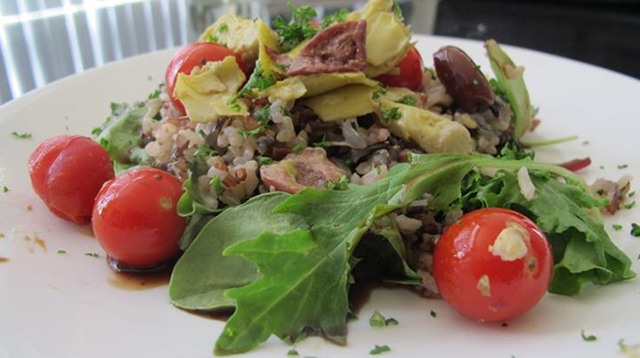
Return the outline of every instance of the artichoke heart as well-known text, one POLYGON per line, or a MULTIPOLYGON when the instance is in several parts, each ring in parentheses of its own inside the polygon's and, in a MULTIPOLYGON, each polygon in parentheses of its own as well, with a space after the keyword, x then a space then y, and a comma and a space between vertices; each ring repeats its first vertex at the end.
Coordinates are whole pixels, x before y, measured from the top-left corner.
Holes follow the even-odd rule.
POLYGON ((273 32, 266 23, 260 19, 256 19, 256 24, 259 46, 259 54, 258 61, 260 66, 264 72, 265 76, 271 76, 275 73, 276 74, 283 75, 284 73, 283 69, 279 68, 270 55, 269 51, 275 51, 279 48, 277 35, 273 32))
POLYGON ((206 29, 197 40, 203 42, 215 42, 224 45, 236 53, 241 55, 244 62, 251 65, 258 59, 259 49, 259 40, 257 24, 252 20, 230 14, 225 14, 206 29))
POLYGON ((343 87, 355 84, 360 84, 368 88, 374 88, 378 86, 377 82, 366 77, 364 73, 360 72, 345 72, 343 73, 323 73, 310 75, 292 76, 278 82, 264 91, 262 96, 267 96, 271 100, 275 98, 287 101, 317 96, 324 94, 331 96, 334 91, 343 87))
POLYGON ((371 98, 377 88, 359 84, 353 84, 327 93, 304 100, 303 104, 311 109, 322 120, 326 122, 361 116, 374 112, 375 108, 371 98))
POLYGON ((238 65, 233 56, 228 56, 223 61, 209 62, 202 67, 195 68, 189 75, 182 73, 178 75, 173 95, 182 102, 192 122, 215 122, 222 116, 243 116, 248 115, 248 109, 243 101, 236 101, 232 104, 229 103, 246 79, 245 75, 238 65))
POLYGON ((393 0, 372 0, 367 3, 363 9, 353 12, 348 15, 347 20, 354 21, 363 19, 367 21, 366 42, 367 67, 365 70, 366 75, 371 78, 376 77, 382 74, 386 73, 399 63, 412 45, 411 40, 411 33, 409 29, 398 16, 395 12, 393 0))
POLYGON ((391 101, 387 98, 381 98, 378 104, 378 114, 383 124, 394 134, 406 140, 413 141, 428 153, 471 153, 474 148, 474 143, 468 131, 462 124, 455 122, 448 118, 424 109, 391 101), (388 114, 389 112, 398 114, 391 119, 388 114))

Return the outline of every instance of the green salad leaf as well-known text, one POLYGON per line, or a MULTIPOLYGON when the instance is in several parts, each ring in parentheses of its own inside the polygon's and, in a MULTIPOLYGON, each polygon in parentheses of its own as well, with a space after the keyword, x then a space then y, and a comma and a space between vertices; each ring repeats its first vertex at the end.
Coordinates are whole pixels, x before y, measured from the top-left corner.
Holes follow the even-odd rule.
POLYGON ((513 61, 502 49, 495 40, 487 40, 485 44, 491 67, 496 77, 496 81, 494 85, 496 92, 506 97, 514 112, 513 119, 515 128, 514 135, 517 140, 530 128, 533 115, 533 111, 528 91, 524 80, 522 71, 525 70, 521 67, 517 67, 513 61))
POLYGON ((111 114, 105 121, 102 126, 93 130, 93 134, 96 140, 107 152, 114 163, 114 166, 117 172, 121 172, 131 167, 138 165, 143 165, 150 163, 151 159, 144 150, 141 137, 141 118, 147 113, 147 109, 143 103, 131 105, 120 103, 111 103, 111 114))
POLYGON ((288 342, 296 342, 312 332, 321 334, 339 344, 346 343, 346 322, 349 311, 348 291, 358 266, 370 260, 360 254, 375 255, 375 250, 357 250, 370 243, 368 232, 388 243, 385 255, 392 251, 397 264, 395 272, 410 278, 412 271, 408 266, 393 227, 385 218, 391 212, 404 207, 418 198, 428 197, 427 209, 435 211, 470 210, 486 206, 509 207, 531 217, 546 233, 554 248, 554 276, 549 291, 574 296, 584 283, 605 284, 633 277, 630 259, 612 243, 604 229, 598 210, 606 201, 594 199, 581 177, 561 167, 537 162, 530 159, 503 159, 480 155, 448 154, 413 155, 411 163, 396 165, 384 179, 365 186, 351 185, 344 190, 320 190, 308 188, 294 195, 276 194, 261 195, 238 207, 226 210, 208 224, 178 262, 171 281, 170 291, 173 302, 185 308, 202 309, 221 307, 236 308, 215 345, 215 354, 231 354, 250 351, 273 334, 288 342), (526 167, 537 190, 533 199, 527 201, 521 193, 515 172, 526 167), (495 175, 484 175, 489 170, 495 175))
POLYGON ((225 210, 207 223, 174 267, 169 287, 169 296, 172 303, 180 308, 205 311, 226 310, 234 307, 234 301, 223 294, 229 288, 243 286, 257 280, 258 274, 255 265, 237 256, 222 256, 223 250, 239 242, 254 238, 264 232, 285 233, 297 228, 305 228, 307 224, 294 215, 273 214, 273 208, 289 195, 284 193, 271 193, 254 197, 242 205, 225 210))

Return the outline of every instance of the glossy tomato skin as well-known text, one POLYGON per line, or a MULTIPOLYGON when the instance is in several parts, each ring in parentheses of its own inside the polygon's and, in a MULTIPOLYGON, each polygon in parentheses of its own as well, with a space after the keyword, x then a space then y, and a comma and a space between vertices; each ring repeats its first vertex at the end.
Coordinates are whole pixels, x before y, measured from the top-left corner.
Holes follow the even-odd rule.
POLYGON ((49 138, 40 143, 28 159, 29 174, 33 189, 52 213, 59 217, 77 224, 89 223, 95 198, 102 185, 114 177, 114 171, 111 159, 105 149, 88 137, 77 135, 62 135, 49 138))
POLYGON ((446 229, 437 242, 433 257, 433 268, 435 281, 442 296, 453 308, 463 315, 472 319, 485 322, 505 321, 527 312, 542 298, 548 287, 552 275, 553 260, 550 246, 544 235, 532 221, 519 213, 510 210, 498 208, 487 208, 470 212, 446 229), (503 232, 502 240, 496 240, 503 232))
POLYGON ((182 192, 182 184, 177 178, 162 170, 147 167, 132 169, 123 173, 103 186, 98 195, 93 209, 92 226, 94 234, 109 257, 123 267, 143 269, 155 267, 175 258, 179 252, 178 241, 186 225, 186 219, 177 215, 176 207, 182 192))
POLYGON ((414 91, 419 90, 422 86, 423 75, 424 69, 422 57, 415 47, 411 47, 405 56, 397 66, 398 74, 385 74, 377 77, 378 80, 387 86, 396 87, 404 87, 414 91))
POLYGON ((173 93, 176 83, 177 77, 179 73, 190 74, 194 67, 202 66, 208 62, 224 60, 228 56, 234 56, 241 70, 248 76, 248 70, 241 57, 228 48, 220 44, 211 42, 197 42, 182 47, 174 56, 167 67, 165 74, 165 81, 167 92, 172 98, 172 102, 177 110, 184 114, 185 109, 181 102, 173 97, 173 93))

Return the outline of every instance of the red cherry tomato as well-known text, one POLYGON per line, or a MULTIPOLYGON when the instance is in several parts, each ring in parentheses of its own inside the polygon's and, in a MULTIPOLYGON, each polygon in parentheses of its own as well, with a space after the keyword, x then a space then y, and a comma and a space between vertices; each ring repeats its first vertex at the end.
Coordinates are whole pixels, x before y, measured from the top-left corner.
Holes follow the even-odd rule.
POLYGON ((185 109, 181 102, 173 97, 173 93, 178 75, 179 73, 190 74, 194 67, 201 66, 208 62, 215 61, 220 61, 229 56, 235 56, 238 65, 243 72, 248 75, 247 68, 241 57, 228 48, 217 43, 209 42, 197 42, 185 46, 178 51, 170 62, 165 73, 165 82, 167 89, 167 93, 171 96, 174 105, 181 113, 185 113, 185 109))
POLYGON ((102 185, 114 177, 114 169, 110 158, 105 149, 88 137, 76 135, 61 135, 47 139, 40 144, 30 156, 28 160, 29 173, 33 189, 53 214, 64 219, 79 224, 89 223, 95 198, 102 185))
POLYGON ((415 47, 411 47, 405 56, 400 62, 397 67, 398 74, 386 74, 382 75, 377 78, 379 81, 388 86, 397 87, 404 87, 414 91, 418 90, 422 85, 423 73, 424 69, 422 57, 415 47))
POLYGON ((485 322, 503 321, 520 315, 531 309, 544 295, 550 282, 553 264, 552 254, 547 240, 538 227, 528 218, 514 211, 498 208, 487 208, 470 212, 448 227, 437 242, 433 257, 433 268, 435 281, 442 296, 453 308, 463 315, 473 319, 485 322))
POLYGON ((93 211, 92 224, 94 234, 109 257, 120 265, 129 268, 143 269, 158 266, 176 257, 179 252, 178 241, 186 226, 186 219, 177 215, 176 206, 182 193, 182 184, 177 178, 162 170, 151 168, 135 168, 122 174, 105 184, 97 196, 93 211))

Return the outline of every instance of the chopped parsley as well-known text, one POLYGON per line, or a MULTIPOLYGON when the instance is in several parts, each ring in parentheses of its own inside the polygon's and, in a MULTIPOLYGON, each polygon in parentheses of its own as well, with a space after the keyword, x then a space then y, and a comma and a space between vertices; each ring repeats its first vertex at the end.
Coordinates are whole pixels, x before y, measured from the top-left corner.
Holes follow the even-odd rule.
POLYGON ((288 6, 292 14, 291 20, 287 23, 282 17, 278 17, 273 21, 272 26, 278 36, 278 40, 281 47, 282 52, 288 52, 304 41, 313 37, 318 31, 311 23, 311 20, 317 16, 317 12, 313 7, 305 5, 296 8, 291 2, 288 6))
POLYGON ((623 228, 623 226, 619 224, 613 224, 612 226, 613 230, 617 231, 621 231, 623 228))
POLYGON ((228 31, 228 25, 224 23, 223 23, 218 26, 217 31, 220 33, 224 33, 228 31))
POLYGON ((260 166, 265 165, 267 165, 273 163, 273 159, 269 157, 265 156, 259 156, 258 155, 257 160, 260 166))
POLYGON ((631 226, 630 234, 635 237, 640 237, 640 225, 636 223, 632 223, 631 226))
POLYGON ((416 101, 415 97, 410 95, 407 95, 395 102, 411 106, 415 106, 416 105, 416 101))
POLYGON ((584 341, 589 342, 593 342, 597 340, 597 337, 594 335, 587 335, 583 329, 581 332, 581 336, 584 341))
POLYGON ((85 256, 87 256, 95 258, 99 258, 99 254, 95 252, 89 252, 85 253, 85 256))
POLYGON ((276 79, 271 75, 267 76, 262 68, 258 62, 256 68, 247 81, 244 87, 231 99, 230 103, 234 103, 238 98, 246 96, 251 98, 255 97, 257 93, 261 92, 268 88, 272 86, 276 83, 276 79))
POLYGON ((374 348, 368 352, 372 355, 376 355, 391 351, 390 347, 387 345, 378 345, 376 344, 374 348))
POLYGON ((219 176, 215 176, 217 177, 212 178, 210 182, 211 187, 213 190, 216 196, 219 197, 224 194, 225 189, 219 176))
POLYGON ((349 178, 345 175, 342 175, 339 179, 326 181, 323 184, 323 185, 325 189, 336 190, 345 190, 349 188, 349 184, 350 182, 349 178))
POLYGON ((437 316, 437 312, 433 311, 435 310, 430 310, 430 316, 434 318, 438 317, 437 316))
POLYGON ((66 250, 62 249, 58 249, 57 252, 57 254, 61 255, 65 255, 67 252, 66 250))
POLYGON ((373 92, 372 97, 373 100, 377 100, 383 95, 387 93, 387 88, 383 86, 380 86, 377 90, 373 92))
POLYGON ((321 147, 323 148, 330 147, 332 142, 327 140, 326 137, 326 135, 323 135, 322 139, 320 141, 316 142, 313 143, 313 146, 316 147, 321 147))
POLYGON ((386 318, 376 310, 372 315, 369 320, 369 323, 371 327, 381 327, 394 325, 398 325, 398 321, 396 319, 392 318, 386 318))
POLYGON ((6 193, 10 190, 9 189, 5 184, 2 188, 2 192, 5 193, 6 193))
POLYGON ((342 8, 344 9, 340 9, 333 13, 324 17, 321 23, 321 28, 323 29, 328 27, 335 23, 337 23, 344 22, 350 10, 342 8))
POLYGON ((20 133, 20 132, 15 131, 10 134, 15 138, 22 139, 28 139, 32 138, 32 134, 28 132, 24 132, 20 133))
POLYGON ((298 356, 299 354, 297 350, 293 348, 292 348, 288 350, 287 355, 288 356, 298 356))
POLYGON ((294 153, 298 153, 302 151, 305 147, 306 146, 304 142, 300 142, 298 143, 290 150, 294 153))
POLYGON ((211 157, 218 155, 218 152, 210 146, 205 144, 201 145, 200 145, 194 154, 194 158, 198 158, 203 160, 204 161, 211 157))
POLYGON ((624 169, 628 168, 628 164, 620 164, 622 165, 618 165, 617 168, 620 169, 624 169))
POLYGON ((384 119, 391 120, 399 120, 402 116, 402 115, 399 108, 397 107, 393 107, 383 110, 382 115, 384 119))
POLYGON ((625 205, 624 206, 625 209, 631 209, 635 207, 636 206, 636 202, 634 201, 630 203, 625 205))
POLYGON ((254 111, 254 118, 259 126, 251 130, 241 130, 240 133, 246 136, 257 137, 261 133, 267 129, 270 116, 270 111, 271 105, 267 104, 258 110, 254 111))
POLYGON ((150 93, 149 92, 148 99, 154 99, 159 97, 161 92, 159 91, 161 90, 157 89, 156 90, 150 93))

